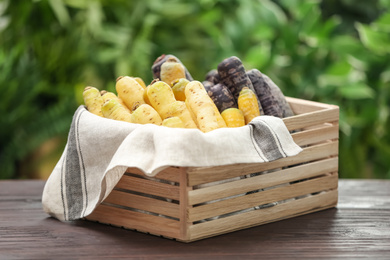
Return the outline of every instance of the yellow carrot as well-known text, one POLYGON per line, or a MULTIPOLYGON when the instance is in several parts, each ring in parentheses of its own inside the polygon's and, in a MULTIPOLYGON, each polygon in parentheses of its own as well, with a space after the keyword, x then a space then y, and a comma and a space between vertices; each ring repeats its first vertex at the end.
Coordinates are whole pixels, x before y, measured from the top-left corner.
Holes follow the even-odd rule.
POLYGON ((197 81, 192 81, 186 85, 185 92, 186 98, 191 109, 196 116, 198 125, 201 131, 206 132, 222 127, 227 127, 223 119, 211 98, 210 98, 201 82, 197 81))
POLYGON ((186 99, 185 102, 187 108, 190 113, 192 119, 195 123, 197 127, 198 129, 199 127, 197 120, 196 115, 192 110, 190 105, 188 99, 186 99))
POLYGON ((171 88, 166 82, 162 81, 157 81, 147 87, 147 94, 149 101, 152 106, 161 116, 164 120, 167 117, 169 117, 164 114, 167 109, 167 106, 172 103, 176 101, 174 94, 171 88))
POLYGON ((256 95, 252 90, 246 87, 245 87, 240 91, 239 95, 237 103, 238 103, 238 108, 243 112, 245 120, 245 123, 248 124, 254 118, 260 115, 257 96, 256 95))
POLYGON ((146 104, 151 105, 150 101, 148 97, 147 92, 149 86, 148 86, 144 89, 143 98, 146 104))
POLYGON ((103 99, 98 89, 94 87, 88 86, 84 89, 83 93, 83 97, 85 106, 87 107, 88 111, 99 116, 103 117, 102 111, 101 111, 103 103, 104 103, 103 99))
POLYGON ((130 112, 123 106, 119 103, 117 99, 109 99, 103 104, 102 109, 103 116, 110 119, 128 122, 131 123, 132 121, 130 112))
POLYGON ((211 104, 213 105, 214 113, 216 115, 217 119, 217 121, 219 128, 226 127, 227 127, 227 126, 218 109, 215 104, 216 103, 211 104))
POLYGON ((121 98, 129 109, 132 111, 136 109, 139 105, 145 104, 144 98, 143 100, 144 89, 135 79, 127 76, 123 76, 125 77, 120 77, 117 79, 116 86, 116 90, 118 94, 119 98, 121 98))
POLYGON ((162 123, 163 126, 174 128, 185 128, 183 121, 178 117, 171 117, 164 119, 162 123))
POLYGON ((136 108, 131 115, 131 120, 133 123, 144 124, 153 124, 160 125, 162 124, 162 120, 160 116, 154 108, 147 104, 143 104, 136 108))
POLYGON ((168 104, 165 108, 165 110, 161 112, 162 118, 164 119, 172 117, 179 117, 183 123, 184 124, 184 128, 197 128, 197 126, 192 117, 191 114, 186 105, 185 102, 181 101, 176 101, 170 104, 168 104))
POLYGON ((172 90, 175 96, 176 100, 183 101, 187 100, 186 99, 185 94, 185 89, 186 85, 190 82, 188 80, 184 78, 182 78, 175 80, 173 83, 172 90))
POLYGON ((145 89, 146 87, 146 85, 142 78, 138 77, 133 77, 140 85, 141 86, 145 89))
POLYGON ((119 97, 112 92, 109 92, 105 90, 103 90, 100 92, 103 98, 104 102, 105 102, 111 99, 115 99, 130 113, 131 113, 130 109, 129 109, 123 101, 123 100, 119 98, 119 97))
POLYGON ((199 129, 203 132, 207 133, 208 132, 216 129, 220 127, 218 123, 217 118, 215 115, 215 110, 211 104, 207 103, 206 103, 202 105, 197 112, 196 117, 197 115, 197 120, 199 127, 199 129))
POLYGON ((173 82, 178 79, 181 78, 186 78, 185 69, 185 67, 179 62, 175 59, 173 58, 169 58, 168 60, 161 65, 160 79, 165 82, 171 86, 172 86, 173 82))
POLYGON ((221 115, 223 118, 228 128, 229 127, 240 127, 245 125, 245 120, 243 112, 237 108, 229 108, 222 111, 221 115))

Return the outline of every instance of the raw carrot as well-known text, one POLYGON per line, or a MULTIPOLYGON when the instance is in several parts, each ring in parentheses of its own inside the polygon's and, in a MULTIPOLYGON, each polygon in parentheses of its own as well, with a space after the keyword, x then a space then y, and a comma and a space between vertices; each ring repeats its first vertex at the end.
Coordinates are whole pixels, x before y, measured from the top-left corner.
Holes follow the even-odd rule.
POLYGON ((229 109, 225 109, 221 114, 228 128, 229 127, 240 127, 245 125, 245 120, 243 112, 240 109, 236 108, 227 108, 229 109))
POLYGON ((258 98, 261 104, 265 115, 275 116, 275 117, 283 118, 283 111, 280 105, 280 102, 277 97, 273 94, 269 85, 265 81, 262 74, 258 69, 252 69, 246 72, 246 73, 250 79, 256 92, 258 98))
POLYGON ((160 116, 154 108, 147 104, 142 104, 136 109, 135 109, 131 115, 131 120, 133 123, 144 124, 151 124, 162 125, 162 120, 160 116))
POLYGON ((250 89, 246 87, 244 87, 241 91, 238 98, 238 108, 243 112, 245 120, 245 124, 248 124, 254 118, 261 115, 260 114, 257 104, 257 99, 258 101, 256 94, 250 89))
POLYGON ((169 58, 168 60, 161 65, 160 80, 165 82, 172 87, 175 80, 177 80, 181 78, 185 78, 185 67, 179 62, 174 58, 169 58))
POLYGON ((283 117, 289 117, 294 115, 294 112, 293 112, 284 95, 280 88, 270 79, 267 75, 263 74, 263 77, 265 81, 269 86, 273 95, 276 97, 280 106, 283 111, 283 117))
POLYGON ((214 84, 216 84, 220 82, 220 75, 219 77, 218 70, 216 69, 214 69, 210 71, 206 74, 205 79, 205 81, 209 81, 213 83, 214 84))
MULTIPOLYGON (((179 62, 182 63, 178 58, 173 55, 169 54, 164 54, 160 56, 153 62, 152 69, 153 77, 154 79, 158 78, 159 79, 161 78, 160 74, 161 70, 161 66, 167 59, 172 58, 176 59, 178 63, 179 62)), ((186 78, 190 81, 194 80, 193 79, 193 78, 187 69, 185 67, 185 72, 186 78)), ((183 65, 184 67, 184 64, 183 65)))
POLYGON ((123 76, 125 77, 118 77, 116 84, 116 90, 118 94, 118 95, 124 102, 128 108, 132 111, 136 109, 139 105, 145 104, 144 98, 143 100, 144 89, 135 79, 127 76, 123 76))
POLYGON ((170 117, 165 119, 164 119, 162 123, 163 126, 174 128, 185 128, 184 125, 183 121, 178 117, 170 117))
POLYGON ((83 90, 83 95, 84 103, 89 112, 90 112, 99 116, 103 117, 103 115, 101 109, 104 102, 102 97, 98 89, 94 87, 88 86, 83 90))
POLYGON ((189 82, 190 81, 185 78, 182 78, 178 79, 173 83, 172 90, 175 96, 176 100, 180 101, 184 101, 186 100, 185 93, 185 88, 186 86, 189 82))
POLYGON ((204 85, 205 88, 208 94, 211 98, 217 107, 220 113, 222 113, 225 109, 232 108, 237 108, 237 103, 235 99, 230 91, 226 86, 221 83, 218 83, 212 86, 208 85, 204 85))
POLYGON ((110 119, 128 122, 130 123, 132 122, 131 118, 131 114, 125 108, 125 107, 120 104, 117 99, 109 99, 103 104, 102 109, 103 116, 110 119))
POLYGON ((191 113, 187 107, 186 103, 182 101, 174 101, 174 102, 167 105, 165 109, 162 113, 163 114, 162 118, 165 119, 171 117, 179 117, 183 123, 185 129, 186 128, 198 128, 191 114, 191 113))
POLYGON ((103 98, 104 102, 105 102, 111 99, 115 99, 130 113, 131 113, 130 109, 126 106, 122 99, 121 99, 116 95, 112 92, 109 92, 105 90, 101 90, 103 91, 100 91, 101 95, 103 98))
POLYGON ((214 86, 215 84, 213 82, 206 80, 202 82, 202 83, 206 90, 214 86))
POLYGON ((176 101, 174 94, 171 87, 165 82, 163 81, 158 81, 156 80, 153 84, 147 87, 147 94, 149 101, 152 106, 161 116, 164 120, 166 118, 165 113, 166 110, 168 105, 176 101))
POLYGON ((144 88, 146 88, 146 85, 142 78, 138 77, 132 77, 144 88))
POLYGON ((187 84, 185 91, 186 97, 188 101, 189 106, 196 116, 198 126, 201 131, 206 132, 222 127, 226 127, 226 124, 223 119, 214 103, 207 93, 203 86, 201 82, 197 81, 192 81, 187 84))

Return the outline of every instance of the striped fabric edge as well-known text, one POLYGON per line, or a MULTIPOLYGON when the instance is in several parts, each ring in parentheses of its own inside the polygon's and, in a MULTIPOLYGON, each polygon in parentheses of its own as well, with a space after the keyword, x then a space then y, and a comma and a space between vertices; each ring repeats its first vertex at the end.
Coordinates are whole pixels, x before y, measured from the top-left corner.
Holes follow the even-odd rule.
POLYGON ((278 134, 270 127, 268 123, 262 120, 258 119, 257 120, 253 120, 249 124, 251 131, 251 138, 255 148, 261 158, 266 162, 275 160, 288 156, 284 150, 278 134))
POLYGON ((66 157, 64 161, 61 173, 61 194, 64 211, 64 220, 72 220, 80 218, 84 213, 88 205, 86 184, 85 165, 83 159, 83 154, 80 147, 79 136, 79 129, 80 119, 85 109, 79 108, 74 115, 69 132, 67 144, 66 157))

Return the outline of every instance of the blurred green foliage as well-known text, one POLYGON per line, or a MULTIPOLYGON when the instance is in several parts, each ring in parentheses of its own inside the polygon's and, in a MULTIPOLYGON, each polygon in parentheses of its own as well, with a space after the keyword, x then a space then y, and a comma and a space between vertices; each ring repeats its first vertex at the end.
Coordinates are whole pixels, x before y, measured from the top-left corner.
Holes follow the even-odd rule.
POLYGON ((340 105, 340 178, 390 178, 390 138, 389 134, 390 72, 390 1, 336 0, 323 1, 303 0, 254 1, 212 0, 189 1, 181 0, 156 1, 152 0, 127 1, 123 0, 83 0, 13 1, 0 1, 0 89, 2 99, 0 103, 0 178, 36 177, 33 156, 42 145, 55 138, 57 145, 55 151, 50 151, 49 160, 56 162, 64 147, 72 116, 78 105, 82 104, 82 89, 88 85, 114 91, 115 79, 121 75, 141 76, 148 83, 152 78, 150 68, 154 60, 163 53, 170 53, 179 57, 196 79, 200 80, 224 58, 234 55, 242 59, 247 69, 257 68, 272 78, 288 96, 340 105))

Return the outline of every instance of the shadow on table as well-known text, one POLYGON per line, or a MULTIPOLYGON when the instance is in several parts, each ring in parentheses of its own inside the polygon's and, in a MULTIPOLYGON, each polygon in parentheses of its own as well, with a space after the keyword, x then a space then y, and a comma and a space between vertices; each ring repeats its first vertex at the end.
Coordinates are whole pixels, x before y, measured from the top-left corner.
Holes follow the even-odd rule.
POLYGON ((93 255, 106 256, 112 256, 129 255, 141 257, 145 256, 177 258, 186 257, 194 257, 211 256, 224 258, 222 256, 248 256, 261 253, 265 255, 272 254, 281 254, 283 251, 290 255, 298 250, 306 250, 306 248, 312 248, 316 241, 323 241, 325 236, 332 236, 334 221, 337 214, 337 208, 332 208, 318 212, 242 230, 189 243, 184 243, 169 239, 126 229, 93 222, 80 220, 67 223, 62 223, 52 218, 49 218, 44 221, 57 221, 58 224, 55 232, 62 232, 58 228, 59 224, 65 233, 61 236, 75 237, 79 246, 84 248, 93 247, 93 255))

